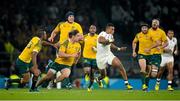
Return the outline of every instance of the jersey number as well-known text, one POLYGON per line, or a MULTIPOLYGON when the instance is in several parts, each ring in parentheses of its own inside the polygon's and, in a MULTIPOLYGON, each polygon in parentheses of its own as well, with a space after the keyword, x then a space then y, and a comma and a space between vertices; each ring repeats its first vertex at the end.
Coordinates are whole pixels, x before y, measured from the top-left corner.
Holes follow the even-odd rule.
POLYGON ((33 43, 33 42, 30 41, 27 46, 27 48, 31 48, 31 47, 33 43))

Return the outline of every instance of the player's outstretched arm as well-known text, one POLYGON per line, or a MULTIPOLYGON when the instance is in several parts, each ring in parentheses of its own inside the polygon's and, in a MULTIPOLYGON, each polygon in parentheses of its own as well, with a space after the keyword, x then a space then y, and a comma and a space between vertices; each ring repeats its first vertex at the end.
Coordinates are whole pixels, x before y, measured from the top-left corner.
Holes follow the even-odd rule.
POLYGON ((120 47, 120 48, 115 45, 112 43, 111 44, 111 48, 119 51, 123 51, 127 49, 127 47, 120 47))
POLYGON ((161 45, 161 41, 157 40, 152 46, 144 50, 146 53, 149 53, 151 49, 156 48, 161 45))
POLYGON ((49 36, 48 41, 53 42, 54 40, 54 38, 58 32, 55 30, 53 30, 50 37, 49 36))
POLYGON ((46 41, 42 41, 42 45, 52 46, 53 47, 57 49, 58 47, 56 45, 46 41))
POLYGON ((132 43, 132 49, 133 51, 132 56, 135 57, 137 56, 136 50, 137 44, 136 40, 135 42, 134 40, 132 43))
POLYGON ((58 57, 65 58, 73 57, 77 58, 79 55, 78 54, 80 53, 68 54, 62 51, 59 51, 58 56, 58 57))
POLYGON ((168 41, 165 41, 162 45, 162 49, 163 49, 168 46, 168 41))

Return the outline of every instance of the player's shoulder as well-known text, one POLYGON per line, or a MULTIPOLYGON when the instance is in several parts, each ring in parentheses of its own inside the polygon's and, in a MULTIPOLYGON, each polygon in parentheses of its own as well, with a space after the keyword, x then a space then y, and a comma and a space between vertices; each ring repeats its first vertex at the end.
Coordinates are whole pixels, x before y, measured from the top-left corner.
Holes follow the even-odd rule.
POLYGON ((165 34, 165 32, 162 28, 158 28, 158 31, 164 34, 165 34))
POLYGON ((139 32, 136 34, 137 36, 142 34, 142 32, 139 32))
POLYGON ((88 37, 88 34, 90 33, 86 33, 85 35, 84 33, 84 38, 88 37))
POLYGON ((135 34, 135 37, 138 38, 142 33, 143 32, 139 32, 135 34))
POLYGON ((33 44, 37 44, 40 43, 40 38, 36 36, 34 36, 31 40, 31 41, 33 44))
POLYGON ((62 46, 67 47, 69 43, 69 40, 65 40, 60 46, 62 46))
POLYGON ((94 36, 97 37, 98 35, 96 32, 94 36))
POLYGON ((102 36, 108 34, 104 31, 103 31, 99 33, 99 36, 102 36))
POLYGON ((60 23, 59 21, 58 26, 61 26, 65 24, 65 22, 63 21, 61 22, 60 23))
POLYGON ((177 38, 175 37, 174 37, 171 39, 175 42, 177 42, 177 38))
POLYGON ((74 21, 74 25, 77 26, 81 26, 79 23, 75 22, 74 21))
POLYGON ((153 31, 152 27, 150 28, 149 29, 148 31, 150 32, 153 31))
POLYGON ((40 38, 36 36, 35 35, 32 39, 32 41, 40 41, 40 38))

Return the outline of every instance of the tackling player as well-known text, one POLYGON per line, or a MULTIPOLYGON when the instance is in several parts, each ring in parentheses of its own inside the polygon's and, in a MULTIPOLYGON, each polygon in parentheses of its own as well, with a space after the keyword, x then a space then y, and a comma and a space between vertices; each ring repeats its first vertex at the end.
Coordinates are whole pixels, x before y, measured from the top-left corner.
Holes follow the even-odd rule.
POLYGON ((67 79, 65 83, 66 86, 72 85, 69 83, 69 79, 68 79, 71 72, 71 67, 72 65, 77 63, 81 55, 81 45, 79 43, 81 35, 82 34, 79 34, 77 30, 72 30, 74 31, 69 32, 69 39, 64 42, 64 43, 60 45, 58 56, 52 64, 51 66, 50 64, 50 70, 49 68, 48 72, 45 77, 44 77, 39 81, 37 82, 36 87, 40 86, 43 82, 52 80, 52 78, 53 80, 55 75, 59 70, 61 73, 61 75, 57 78, 54 80, 54 84, 55 83, 59 82, 65 79, 67 79))
MULTIPOLYGON (((60 35, 59 34, 60 38, 59 36, 59 43, 58 41, 55 45, 58 49, 60 45, 64 43, 64 41, 68 40, 69 32, 71 32, 73 30, 78 30, 78 32, 82 35, 83 35, 83 31, 81 25, 74 21, 75 17, 74 18, 74 13, 72 11, 68 11, 65 15, 65 17, 66 21, 64 22, 60 22, 55 28, 52 32, 50 37, 47 39, 51 42, 54 42, 54 39, 58 32, 60 35)), ((67 81, 69 81, 68 79, 67 81)))

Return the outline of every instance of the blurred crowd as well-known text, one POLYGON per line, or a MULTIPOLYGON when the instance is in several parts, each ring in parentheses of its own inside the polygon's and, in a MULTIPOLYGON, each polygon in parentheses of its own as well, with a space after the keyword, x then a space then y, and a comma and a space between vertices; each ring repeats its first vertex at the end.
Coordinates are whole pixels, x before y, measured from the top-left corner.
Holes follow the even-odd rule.
MULTIPOLYGON (((139 23, 143 21, 151 24, 151 20, 154 18, 159 18, 161 23, 160 24, 162 28, 166 31, 169 29, 174 29, 176 38, 179 40, 180 39, 180 35, 178 35, 180 31, 180 9, 179 11, 180 1, 178 0, 162 0, 164 1, 158 0, 1 0, 0 3, 0 64, 0 70, 3 67, 12 67, 17 55, 21 52, 36 31, 38 26, 46 26, 49 36, 51 32, 59 22, 65 20, 65 16, 64 16, 67 11, 71 11, 75 12, 76 22, 80 23, 83 29, 84 33, 88 33, 88 28, 90 24, 94 24, 98 27, 98 32, 100 32, 107 22, 111 21, 115 24, 116 28, 116 33, 120 33, 115 35, 116 43, 119 44, 125 44, 130 47, 132 40, 137 32, 139 31, 139 23)), ((55 56, 55 52, 47 47, 42 50, 42 54, 39 57, 41 67, 45 67, 49 58, 53 59, 55 56), (49 55, 43 55, 47 53, 49 55)), ((178 62, 180 60, 178 55, 175 60, 176 60, 175 67, 177 67, 177 72, 179 72, 180 63, 178 62)), ((129 69, 130 76, 137 74, 132 70, 134 69, 129 69)), ((180 45, 179 41, 178 42, 178 47, 180 45)))

